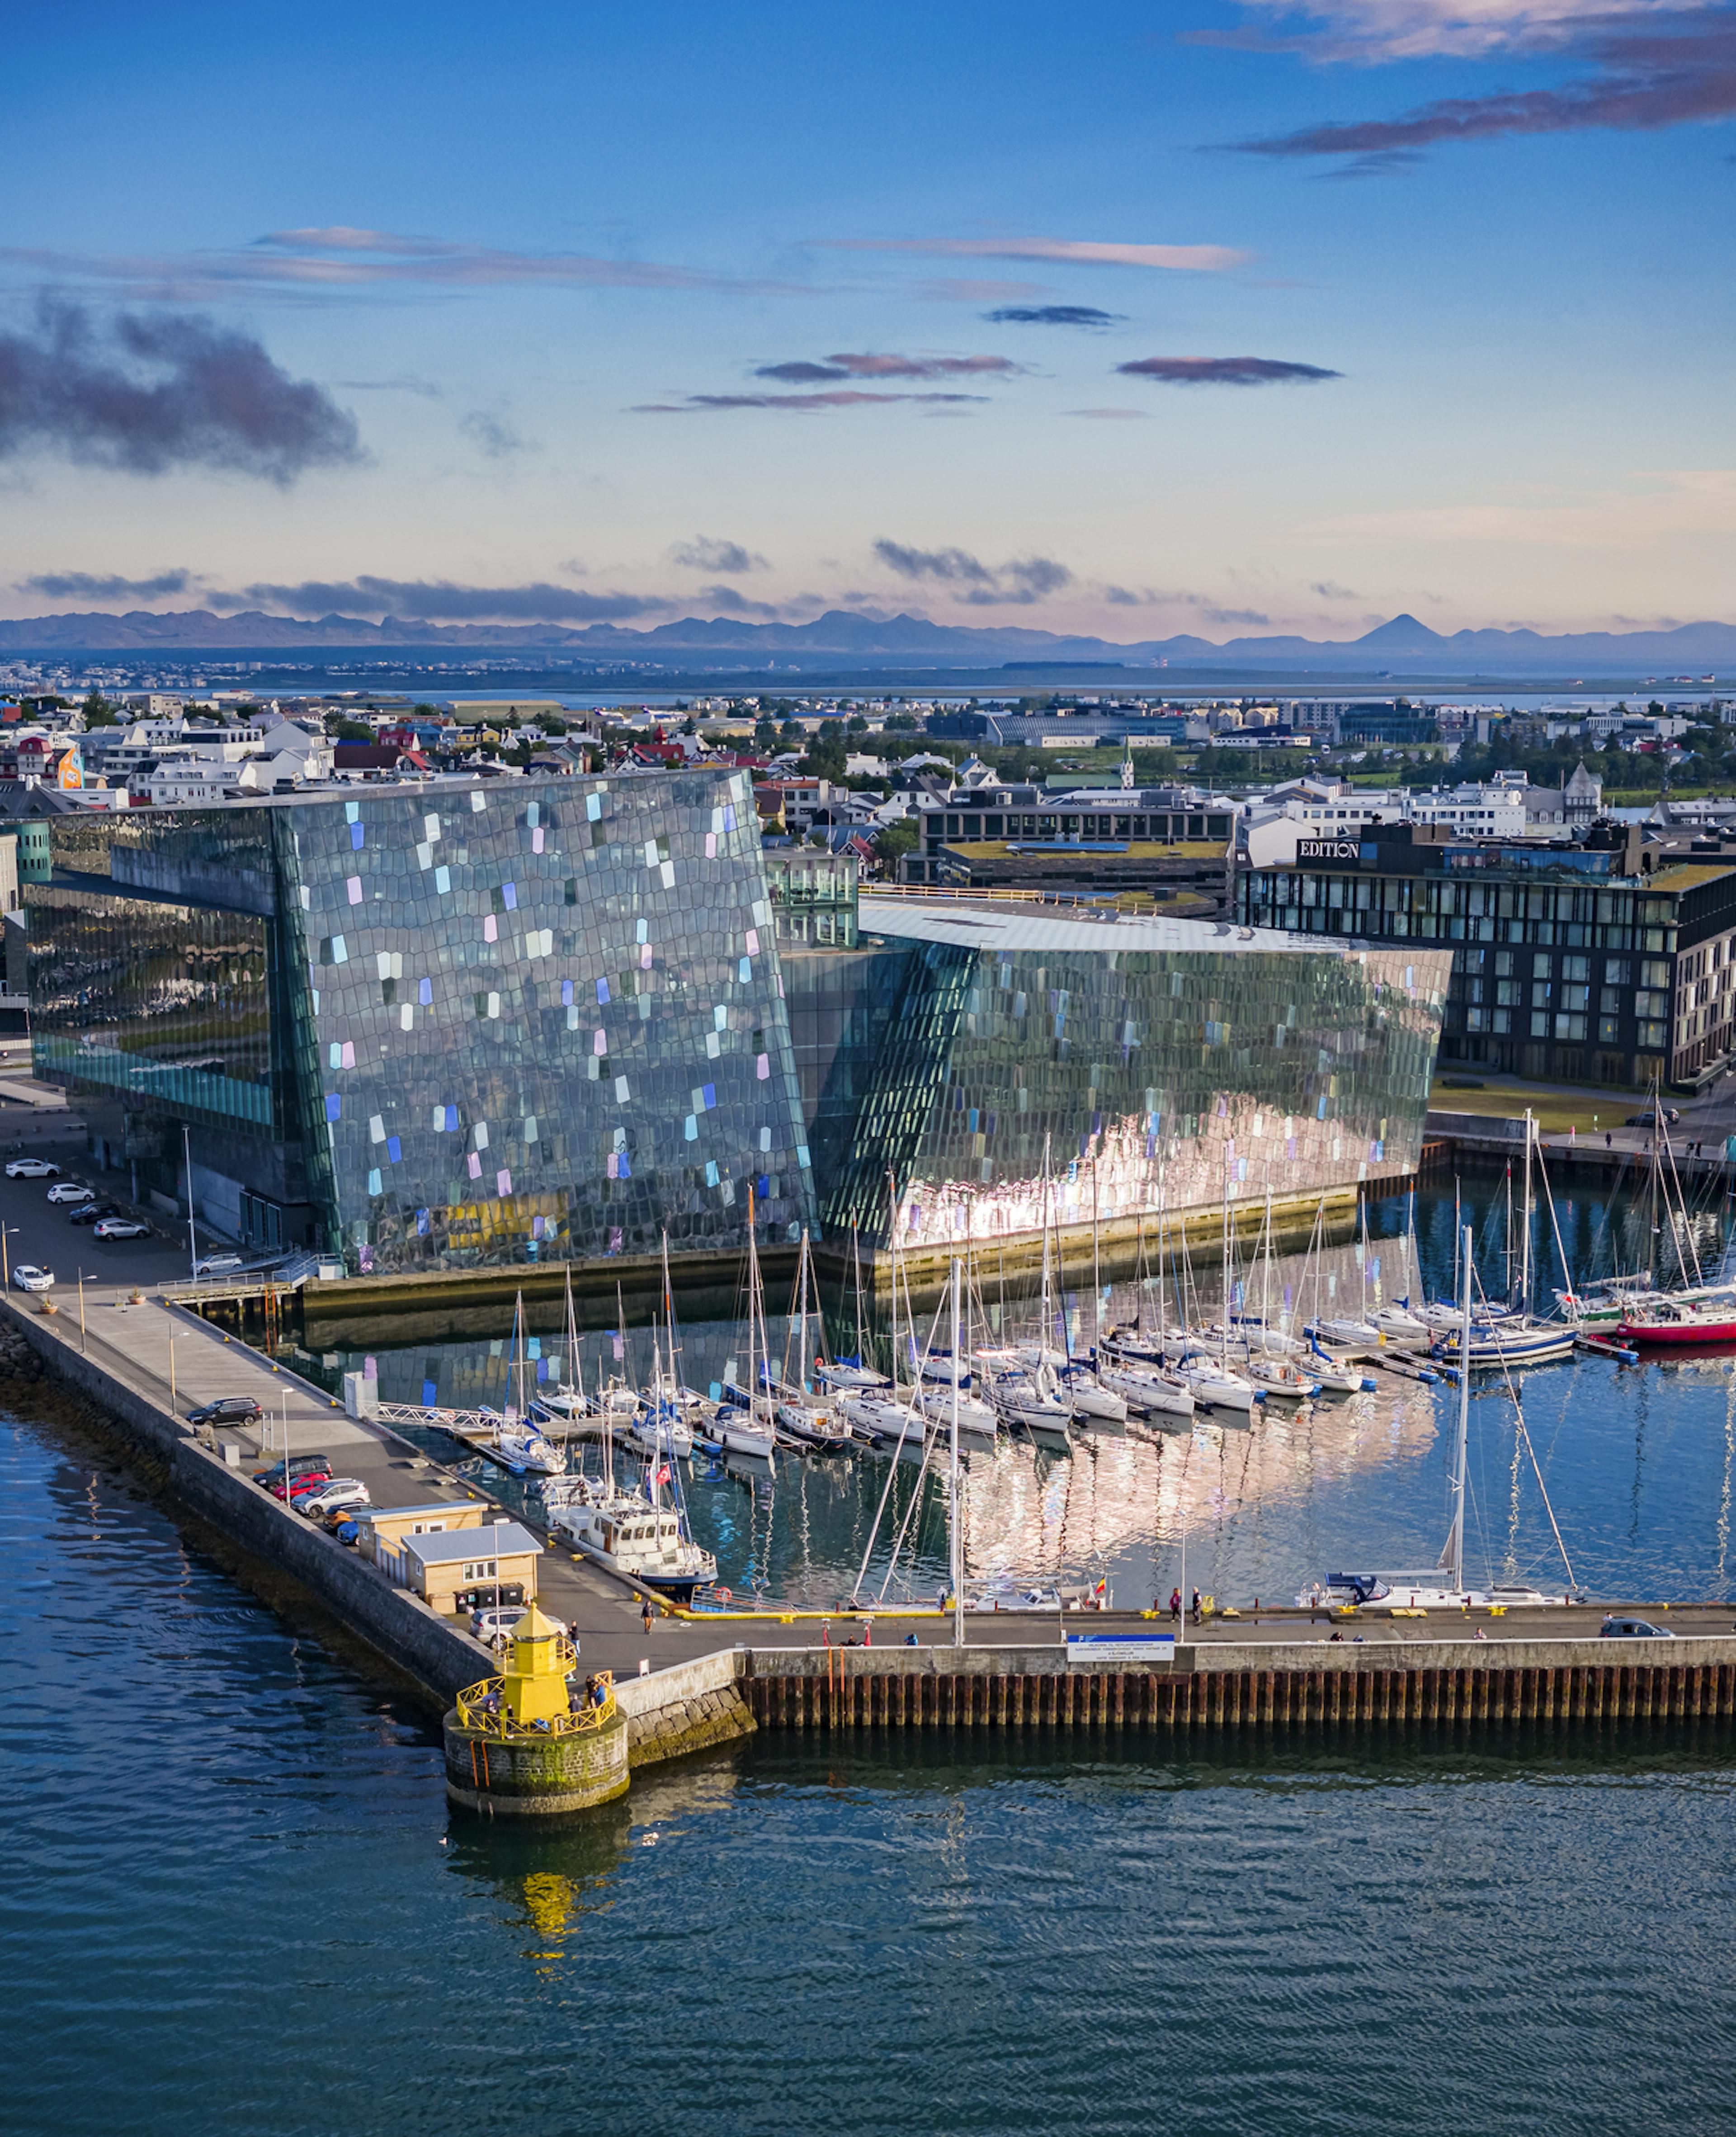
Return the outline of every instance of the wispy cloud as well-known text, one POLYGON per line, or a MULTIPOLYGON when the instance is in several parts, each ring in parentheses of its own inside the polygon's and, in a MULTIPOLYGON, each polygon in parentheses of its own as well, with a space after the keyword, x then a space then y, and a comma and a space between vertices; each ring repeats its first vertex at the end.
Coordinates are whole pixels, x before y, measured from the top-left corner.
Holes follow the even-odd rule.
POLYGON ((1148 419, 1150 411, 1146 410, 1114 406, 1093 406, 1066 411, 1065 414, 1072 417, 1098 421, 1144 420, 1148 419))
POLYGON ((286 486, 310 469, 353 462, 362 458, 355 421, 319 384, 289 377, 253 335, 192 314, 97 315, 81 304, 45 299, 31 328, 0 334, 0 458, 41 452, 140 475, 197 467, 241 474, 286 486))
POLYGON ((1247 153, 1276 158, 1350 157, 1343 175, 1374 175, 1401 167, 1401 160, 1432 144, 1597 129, 1646 132, 1736 116, 1736 8, 1670 0, 1669 5, 1517 6, 1495 0, 1486 9, 1466 8, 1456 25, 1444 7, 1422 5, 1378 9, 1371 4, 1309 11, 1327 16, 1344 45, 1329 56, 1382 60, 1437 52, 1557 54, 1588 64, 1592 72, 1556 86, 1436 100, 1391 119, 1331 121, 1233 144, 1247 153))
POLYGON ((791 383, 818 383, 857 379, 899 379, 928 380, 963 377, 1021 375, 1023 368, 1008 358, 990 355, 954 357, 913 357, 889 353, 834 353, 818 361, 795 360, 758 367, 754 376, 791 383))
POLYGON ((1116 323, 1121 316, 1093 307, 1058 304, 1054 304, 1005 306, 985 314, 990 323, 1098 328, 1116 323))
POLYGON ((664 611, 670 605, 660 597, 619 592, 594 593, 541 582, 498 587, 467 585, 444 580, 407 582, 365 574, 344 582, 256 582, 232 596, 212 597, 213 606, 231 608, 263 602, 300 616, 318 617, 333 611, 375 617, 392 615, 418 620, 559 622, 578 623, 616 620, 664 611))
POLYGON ((534 253, 416 236, 338 226, 272 231, 245 246, 182 255, 86 255, 14 246, 0 247, 0 261, 66 279, 122 284, 138 296, 205 301, 243 289, 334 293, 374 288, 483 288, 515 285, 749 293, 807 294, 800 286, 654 262, 611 259, 581 253, 534 253))
MULTIPOLYGON (((1276 41, 1317 57, 1366 63, 1436 57, 1480 58, 1514 50, 1533 51, 1571 44, 1583 37, 1588 27, 1695 13, 1719 4, 1717 0, 1240 0, 1261 18, 1315 27, 1276 41)), ((1233 41, 1231 38, 1195 33, 1191 41, 1233 41)))
POLYGON ((1361 598, 1354 591, 1330 581, 1312 582, 1311 591, 1322 599, 1331 601, 1348 601, 1361 598))
POLYGON ((46 572, 35 575, 17 582, 20 591, 49 599, 105 601, 118 600, 151 601, 193 591, 200 583, 197 574, 177 567, 140 579, 114 574, 94 574, 79 572, 46 572))
POLYGON ((1033 556, 991 567, 970 552, 956 547, 929 551, 881 538, 873 546, 878 561, 903 579, 951 587, 956 599, 974 606, 1030 606, 1073 583, 1074 574, 1058 560, 1033 556))
POLYGON ((1579 499, 1539 502, 1475 501, 1446 506, 1417 506, 1373 514, 1349 516, 1324 523, 1320 532, 1393 539, 1495 544, 1626 553, 1679 547, 1688 538, 1727 538, 1736 533, 1736 469, 1710 469, 1636 475, 1629 487, 1579 499))
POLYGON ((1186 358, 1150 357, 1116 366, 1119 373, 1170 384, 1253 387, 1273 384, 1315 382, 1341 377, 1339 372, 1305 363, 1251 357, 1186 358))
POLYGON ((921 240, 845 239, 819 241, 827 249, 1003 260, 1036 260, 1061 263, 1123 266, 1191 272, 1221 272, 1242 265, 1253 256, 1247 251, 1220 246, 1107 242, 1035 236, 975 239, 941 238, 921 240))
POLYGON ((769 568, 769 560, 734 541, 697 535, 689 541, 675 545, 669 553, 669 560, 682 567, 711 573, 734 575, 769 568))
POLYGON ((538 450, 535 441, 522 436, 508 421, 484 411, 476 411, 463 418, 459 427, 483 453, 491 459, 503 460, 522 453, 538 450))
POLYGON ((804 394, 695 394, 678 402, 637 404, 630 412, 683 414, 692 412, 764 410, 801 413, 837 408, 903 403, 927 404, 981 403, 989 397, 957 393, 881 393, 857 390, 840 389, 804 394))

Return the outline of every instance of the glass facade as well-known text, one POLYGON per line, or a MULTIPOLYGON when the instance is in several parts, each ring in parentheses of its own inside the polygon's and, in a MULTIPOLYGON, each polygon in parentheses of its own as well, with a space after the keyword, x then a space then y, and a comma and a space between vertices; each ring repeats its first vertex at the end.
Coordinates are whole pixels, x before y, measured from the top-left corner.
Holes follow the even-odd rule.
POLYGON ((1183 921, 1050 921, 1013 907, 974 913, 905 901, 863 899, 857 956, 790 957, 790 1011, 829 1233, 857 1225, 865 1243, 887 1239, 890 1180, 900 1190, 896 1226, 901 1245, 1002 1236, 1041 1229, 1045 1144, 1054 1180, 1051 1211, 1063 1224, 1090 1224, 1257 1195, 1300 1196, 1415 1169, 1450 971, 1447 951, 1333 947, 1183 921))
POLYGON ((119 1103, 128 1153, 163 1163, 167 1127, 221 1120, 236 1130, 205 1160, 241 1197, 281 1195, 309 1210, 321 1244, 362 1273, 656 1252, 664 1229, 675 1253, 740 1246, 752 1186, 765 1237, 792 1237, 814 1216, 812 1182, 755 810, 743 776, 698 772, 375 787, 343 796, 56 822, 51 880, 28 889, 39 1073, 119 1103))

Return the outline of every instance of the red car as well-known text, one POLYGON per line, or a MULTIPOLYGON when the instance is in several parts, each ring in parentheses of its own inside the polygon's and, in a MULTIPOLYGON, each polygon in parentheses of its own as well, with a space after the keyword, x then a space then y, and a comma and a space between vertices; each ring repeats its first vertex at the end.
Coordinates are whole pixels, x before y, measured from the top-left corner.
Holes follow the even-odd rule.
MULTIPOLYGON (((290 1480, 288 1493, 289 1502, 294 1504, 307 1495, 321 1491, 332 1482, 332 1473, 328 1468, 298 1475, 290 1480)), ((284 1487, 280 1480, 270 1487, 273 1495, 282 1500, 285 1496, 284 1487)))

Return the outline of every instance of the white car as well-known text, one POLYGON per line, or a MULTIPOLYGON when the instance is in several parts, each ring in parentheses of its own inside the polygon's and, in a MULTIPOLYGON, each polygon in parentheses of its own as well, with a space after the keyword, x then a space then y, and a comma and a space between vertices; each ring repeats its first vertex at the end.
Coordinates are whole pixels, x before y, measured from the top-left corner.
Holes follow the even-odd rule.
MULTIPOLYGON (((528 1605, 511 1605, 486 1608, 472 1613, 471 1630, 474 1637, 487 1644, 503 1646, 509 1640, 513 1627, 526 1614, 528 1605)), ((571 1630, 563 1622, 550 1615, 547 1621, 564 1635, 571 1630)))
POLYGON ((93 1190, 72 1181, 58 1181, 47 1190, 46 1200, 50 1204, 80 1203, 95 1199, 93 1190))
POLYGON ((195 1277, 200 1277, 231 1273, 244 1267, 243 1256, 235 1253, 221 1252, 198 1258, 194 1266, 195 1277))
POLYGON ((61 1169, 57 1165, 41 1158, 21 1158, 8 1161, 4 1168, 7 1178, 32 1178, 58 1177, 61 1169))
POLYGON ((338 1510, 365 1507, 372 1504, 367 1487, 357 1479, 334 1477, 317 1490, 294 1499, 295 1510, 309 1517, 338 1510))
POLYGON ((56 1280, 52 1272, 32 1264, 16 1265, 12 1270, 11 1279, 13 1287, 28 1292, 45 1292, 53 1287, 56 1280))

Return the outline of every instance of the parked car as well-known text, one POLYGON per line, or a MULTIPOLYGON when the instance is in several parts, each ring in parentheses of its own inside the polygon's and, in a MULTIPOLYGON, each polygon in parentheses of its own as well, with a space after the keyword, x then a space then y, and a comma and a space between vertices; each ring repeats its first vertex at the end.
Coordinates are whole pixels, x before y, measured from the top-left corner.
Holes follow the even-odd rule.
POLYGON ((77 1225, 94 1224, 103 1220, 119 1217, 121 1213, 114 1204, 92 1200, 85 1202, 71 1212, 70 1222, 77 1225))
POLYGON ((1676 1638, 1673 1631, 1659 1627, 1646 1620, 1628 1617, 1612 1617, 1604 1621, 1601 1628, 1601 1638, 1676 1638))
MULTIPOLYGON (((1627 1117, 1626 1125, 1649 1128, 1655 1125, 1654 1115, 1649 1111, 1627 1117)), ((1673 1107, 1663 1107, 1662 1112, 1663 1121, 1668 1125, 1675 1125, 1681 1120, 1679 1110, 1673 1107)))
MULTIPOLYGON (((289 1456, 289 1473, 296 1478, 314 1475, 328 1478, 331 1473, 329 1458, 323 1455, 309 1453, 289 1456)), ((269 1488, 280 1483, 285 1471, 282 1458, 267 1468, 253 1473, 253 1481, 269 1488)))
POLYGON ((95 1224, 93 1237, 100 1241, 136 1239, 150 1236, 151 1227, 140 1220, 116 1216, 101 1219, 95 1224))
POLYGON ((261 1405, 252 1397, 237 1395, 217 1399, 188 1413, 188 1422, 197 1425, 210 1424, 250 1422, 264 1415, 261 1405))
POLYGON ((359 1547, 362 1534, 362 1525, 341 1511, 326 1518, 331 1533, 340 1544, 350 1548, 359 1547))
POLYGON ((51 1204, 87 1202, 94 1199, 94 1190, 68 1180, 56 1183, 48 1189, 46 1200, 51 1204))
POLYGON ((343 1510, 366 1507, 372 1505, 371 1495, 364 1483, 353 1478, 333 1477, 314 1489, 304 1493, 292 1486, 292 1499, 298 1510, 312 1518, 343 1510))
POLYGON ((28 1292, 45 1292, 53 1287, 56 1280, 52 1272, 33 1264, 22 1263, 12 1268, 11 1279, 13 1287, 28 1292))
MULTIPOLYGON (((505 1644, 510 1638, 513 1627, 528 1613, 524 1605, 489 1606, 473 1612, 470 1630, 474 1637, 488 1644, 505 1644)), ((551 1616, 548 1620, 560 1633, 566 1633, 571 1630, 563 1622, 551 1616)))
POLYGON ((240 1269, 244 1266, 243 1257, 237 1253, 220 1252, 197 1259, 194 1265, 194 1275, 199 1277, 231 1273, 240 1269))
POLYGON ((333 1481, 328 1463, 324 1468, 300 1475, 291 1475, 286 1493, 281 1480, 270 1487, 272 1495, 288 1501, 292 1506, 298 1505, 303 1497, 317 1492, 333 1481))
POLYGON ((5 1166, 6 1176, 10 1179, 57 1177, 61 1171, 57 1165, 39 1157, 12 1159, 5 1166))

